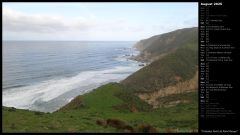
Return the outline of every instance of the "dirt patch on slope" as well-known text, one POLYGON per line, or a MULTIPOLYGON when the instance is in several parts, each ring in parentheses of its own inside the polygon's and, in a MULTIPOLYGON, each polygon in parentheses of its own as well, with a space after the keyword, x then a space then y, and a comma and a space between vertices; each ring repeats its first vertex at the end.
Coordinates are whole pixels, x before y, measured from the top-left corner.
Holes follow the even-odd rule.
POLYGON ((162 98, 160 97, 165 97, 173 95, 178 94, 186 93, 196 91, 198 88, 198 71, 197 71, 192 79, 186 81, 180 82, 172 86, 170 86, 160 89, 156 91, 145 93, 137 93, 136 95, 142 100, 153 106, 153 108, 158 108, 161 103, 156 99, 162 98))

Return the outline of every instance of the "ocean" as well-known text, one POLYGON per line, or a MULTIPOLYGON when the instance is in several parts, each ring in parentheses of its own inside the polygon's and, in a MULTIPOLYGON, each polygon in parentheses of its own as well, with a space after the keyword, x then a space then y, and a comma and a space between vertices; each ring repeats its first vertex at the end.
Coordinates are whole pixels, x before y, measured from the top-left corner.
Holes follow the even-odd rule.
POLYGON ((105 41, 107 42, 99 41, 3 41, 2 62, 2 101, 4 106, 26 109, 45 112, 51 112, 55 111, 69 102, 75 97, 91 91, 92 90, 102 85, 112 82, 119 82, 134 72, 140 69, 139 62, 128 59, 133 55, 137 55, 139 52, 134 49, 133 46, 136 42, 105 41))

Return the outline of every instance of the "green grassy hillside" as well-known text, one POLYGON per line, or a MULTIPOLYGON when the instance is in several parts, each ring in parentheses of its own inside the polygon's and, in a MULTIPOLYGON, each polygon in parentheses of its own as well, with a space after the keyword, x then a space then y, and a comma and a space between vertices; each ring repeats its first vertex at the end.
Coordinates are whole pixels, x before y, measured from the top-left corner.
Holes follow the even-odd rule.
POLYGON ((180 81, 185 81, 190 79, 193 77, 197 70, 198 60, 198 51, 197 53, 198 48, 197 43, 190 43, 188 44, 184 44, 186 45, 180 47, 175 51, 158 60, 155 61, 149 65, 143 68, 131 75, 126 79, 121 82, 123 84, 128 87, 133 91, 143 92, 144 91, 151 91, 158 90, 165 87, 176 84, 180 81), (180 80, 177 80, 176 77, 180 78, 180 80))
POLYGON ((196 131, 197 127, 198 127, 197 123, 197 94, 195 93, 188 95, 183 96, 182 98, 189 98, 191 102, 183 104, 179 104, 176 106, 163 108, 153 109, 146 111, 139 111, 133 112, 124 107, 120 106, 127 103, 115 94, 122 90, 125 88, 121 84, 113 83, 102 86, 92 92, 78 97, 74 99, 75 100, 58 111, 53 113, 42 113, 24 110, 2 107, 3 115, 3 132, 128 132, 128 131, 110 124, 100 125, 96 123, 99 121, 105 121, 109 120, 116 121, 121 124, 127 125, 133 128, 133 132, 149 132, 147 125, 155 129, 154 131, 159 132, 191 132, 196 131))
POLYGON ((142 61, 146 61, 151 62, 157 59, 163 55, 164 55, 177 49, 177 48, 186 44, 193 43, 197 43, 198 31, 197 27, 193 27, 195 28, 186 28, 177 30, 167 33, 159 35, 154 36, 144 40, 139 41, 135 46, 137 49, 141 51, 140 55, 136 57, 136 59, 142 61))

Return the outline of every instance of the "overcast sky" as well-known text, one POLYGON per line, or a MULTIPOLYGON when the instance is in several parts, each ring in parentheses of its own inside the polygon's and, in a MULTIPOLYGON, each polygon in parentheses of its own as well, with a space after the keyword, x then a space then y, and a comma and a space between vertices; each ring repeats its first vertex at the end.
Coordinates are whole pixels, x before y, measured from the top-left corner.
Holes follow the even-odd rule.
POLYGON ((189 2, 185 3, 106 3, 37 3, 3 3, 2 13, 3 21, 3 40, 71 40, 100 41, 135 41, 181 28, 198 26, 198 4, 189 2))

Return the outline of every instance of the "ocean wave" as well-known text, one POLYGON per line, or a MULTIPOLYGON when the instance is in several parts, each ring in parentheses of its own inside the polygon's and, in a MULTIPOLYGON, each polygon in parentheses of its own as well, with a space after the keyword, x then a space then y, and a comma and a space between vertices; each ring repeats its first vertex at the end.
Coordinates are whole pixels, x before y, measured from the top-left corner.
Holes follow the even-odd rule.
MULTIPOLYGON (((3 91, 3 101, 2 99, 4 107, 5 106, 14 107, 22 109, 29 109, 34 108, 34 110, 43 111, 47 109, 42 109, 44 105, 44 103, 40 108, 36 105, 42 102, 49 102, 64 94, 73 90, 75 90, 79 92, 77 93, 83 94, 92 90, 93 89, 98 87, 109 82, 117 82, 127 77, 129 74, 134 72, 140 68, 141 67, 132 65, 130 66, 118 66, 111 69, 102 70, 94 71, 86 71, 82 72, 75 76, 66 78, 55 79, 44 81, 40 83, 28 86, 26 86, 15 88, 10 89, 6 91, 3 91)), ((71 100, 73 97, 68 98, 64 103, 60 103, 61 105, 62 106, 71 100)), ((56 108, 48 109, 51 112, 56 110, 56 108)))
POLYGON ((10 86, 2 87, 3 91, 5 89, 9 89, 21 87, 26 86, 24 85, 12 85, 14 86, 10 86))

